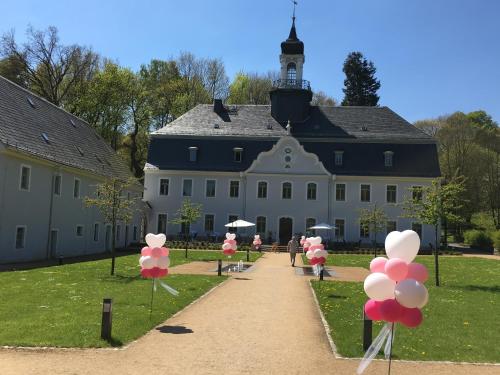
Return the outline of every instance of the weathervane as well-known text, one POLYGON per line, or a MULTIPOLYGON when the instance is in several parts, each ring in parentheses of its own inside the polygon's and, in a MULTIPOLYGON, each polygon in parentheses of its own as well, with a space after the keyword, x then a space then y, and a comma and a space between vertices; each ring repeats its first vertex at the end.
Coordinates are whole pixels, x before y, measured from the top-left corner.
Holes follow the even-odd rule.
POLYGON ((297 4, 298 4, 296 0, 290 0, 293 4, 293 20, 295 20, 295 9, 297 4))

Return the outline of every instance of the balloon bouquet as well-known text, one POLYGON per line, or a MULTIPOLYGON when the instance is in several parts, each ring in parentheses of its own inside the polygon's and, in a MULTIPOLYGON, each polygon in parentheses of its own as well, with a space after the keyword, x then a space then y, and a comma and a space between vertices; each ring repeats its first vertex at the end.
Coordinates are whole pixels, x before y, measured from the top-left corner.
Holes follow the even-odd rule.
POLYGON ((180 293, 159 279, 167 275, 168 275, 168 268, 170 264, 169 249, 162 246, 166 243, 166 238, 165 234, 154 234, 150 233, 146 235, 145 239, 148 246, 142 248, 139 263, 141 267, 141 275, 145 278, 152 278, 152 289, 150 311, 150 316, 151 318, 153 303, 153 293, 156 289, 158 284, 175 296, 180 293))
MULTIPOLYGON (((229 260, 230 259, 232 255, 236 253, 237 247, 236 234, 234 233, 228 233, 230 232, 226 233, 226 238, 222 246, 223 254, 227 256, 229 260)), ((229 271, 229 264, 227 268, 227 274, 229 271)))
POLYGON ((254 235, 253 245, 255 249, 255 250, 259 251, 262 243, 261 239, 259 234, 255 234, 257 235, 254 235))
POLYGON ((389 359, 389 373, 392 356, 391 356, 394 333, 395 323, 400 323, 409 328, 416 328, 422 323, 423 317, 420 309, 428 303, 428 292, 423 283, 428 279, 428 272, 424 265, 417 263, 412 263, 420 249, 420 239, 417 233, 411 230, 406 230, 402 232, 394 231, 388 234, 385 241, 385 248, 388 258, 382 257, 374 258, 370 264, 371 274, 367 276, 364 282, 364 289, 369 298, 364 307, 365 314, 372 320, 386 321, 386 323, 367 351, 358 368, 357 374, 361 374, 368 366, 371 361, 377 354, 386 340, 384 351, 386 359, 389 359))
POLYGON ((328 256, 328 252, 324 249, 324 245, 321 243, 323 239, 319 236, 315 237, 310 237, 304 240, 303 248, 306 252, 306 256, 310 263, 310 264, 314 266, 315 274, 319 274, 321 268, 325 263, 328 256))

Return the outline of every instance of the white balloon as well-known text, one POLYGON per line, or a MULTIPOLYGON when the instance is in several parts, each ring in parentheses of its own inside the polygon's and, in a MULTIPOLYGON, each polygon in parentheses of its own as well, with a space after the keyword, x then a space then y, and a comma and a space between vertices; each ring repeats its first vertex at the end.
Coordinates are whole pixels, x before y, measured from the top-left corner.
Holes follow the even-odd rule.
POLYGON ((161 247, 165 244, 166 240, 166 236, 162 233, 158 234, 148 233, 145 237, 146 242, 150 248, 161 247))
POLYGON ((326 250, 318 249, 314 251, 314 257, 318 258, 322 257, 326 258, 328 256, 328 252, 326 250))
POLYGON ((227 232, 226 235, 226 239, 233 240, 236 238, 236 234, 235 233, 231 233, 227 232))
POLYGON ((170 264, 170 260, 169 256, 163 256, 159 258, 158 258, 157 262, 157 266, 162 269, 164 269, 168 268, 170 264))
POLYGON ((254 238, 255 240, 260 239, 260 235, 259 234, 255 234, 257 235, 254 235, 254 238))
POLYGON ((428 292, 425 286, 416 280, 412 279, 405 279, 397 284, 395 288, 395 292, 396 300, 403 306, 409 308, 421 308, 427 304, 428 298, 428 292))
POLYGON ((311 260, 314 256, 314 252, 310 250, 306 252, 306 255, 307 259, 311 260))
POLYGON ((388 299, 394 299, 394 292, 396 283, 392 280, 385 274, 376 272, 371 274, 365 279, 364 284, 364 289, 367 295, 372 299, 378 301, 382 301, 388 299))
POLYGON ((396 231, 390 232, 387 236, 385 242, 385 248, 388 258, 399 258, 404 260, 408 264, 412 262, 415 258, 418 253, 420 246, 420 239, 417 233, 411 230, 406 230, 402 232, 396 231))
POLYGON ((315 237, 311 237, 307 238, 307 242, 308 242, 312 245, 317 245, 321 244, 322 240, 323 239, 319 236, 315 237))
POLYGON ((228 243, 224 243, 222 246, 223 251, 224 250, 227 250, 232 248, 232 245, 228 243))
POLYGON ((156 259, 150 256, 141 256, 139 260, 139 262, 142 268, 146 269, 150 269, 156 266, 157 261, 156 260, 156 259))

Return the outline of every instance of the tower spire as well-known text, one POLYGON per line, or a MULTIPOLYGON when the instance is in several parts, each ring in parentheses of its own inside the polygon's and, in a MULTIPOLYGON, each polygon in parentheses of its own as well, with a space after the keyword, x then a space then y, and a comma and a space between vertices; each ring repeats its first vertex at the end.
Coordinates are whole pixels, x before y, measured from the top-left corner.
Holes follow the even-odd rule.
POLYGON ((292 19, 294 24, 295 18, 295 13, 296 5, 298 4, 296 0, 291 0, 293 4, 293 14, 292 19))

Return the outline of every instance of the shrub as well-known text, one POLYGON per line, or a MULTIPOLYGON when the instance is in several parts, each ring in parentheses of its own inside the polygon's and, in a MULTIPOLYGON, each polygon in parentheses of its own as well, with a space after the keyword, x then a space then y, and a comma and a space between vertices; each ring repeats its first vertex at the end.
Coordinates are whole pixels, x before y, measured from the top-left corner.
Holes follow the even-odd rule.
POLYGON ((464 237, 465 243, 466 243, 473 247, 482 248, 491 248, 493 244, 493 240, 491 238, 486 232, 477 230, 469 230, 464 233, 464 237))
POLYGON ((500 252, 500 230, 498 230, 494 232, 493 231, 492 236, 495 250, 496 248, 498 252, 499 250, 500 252))

